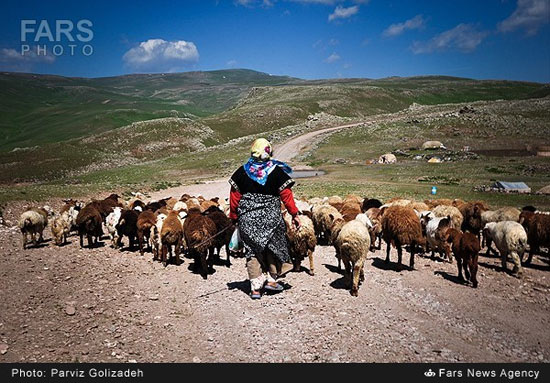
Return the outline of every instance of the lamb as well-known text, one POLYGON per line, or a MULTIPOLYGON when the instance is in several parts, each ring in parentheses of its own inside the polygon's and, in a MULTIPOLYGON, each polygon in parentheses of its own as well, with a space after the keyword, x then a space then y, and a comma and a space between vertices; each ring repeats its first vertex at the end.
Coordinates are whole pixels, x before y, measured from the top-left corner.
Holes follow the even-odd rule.
POLYGON ((478 256, 480 249, 479 239, 473 234, 468 232, 464 233, 454 228, 451 228, 446 231, 447 242, 452 244, 452 251, 457 261, 458 275, 461 281, 465 281, 462 272, 462 268, 464 269, 464 273, 466 276, 466 280, 471 281, 474 288, 477 288, 478 284, 477 278, 478 260, 478 256))
POLYGON ((226 254, 227 258, 226 263, 227 268, 231 266, 230 257, 229 245, 233 233, 235 228, 235 226, 229 218, 216 206, 210 206, 204 213, 205 216, 211 219, 214 223, 216 227, 216 237, 214 237, 214 249, 217 250, 217 258, 220 259, 220 252, 222 247, 225 247, 226 254))
POLYGON ((420 221, 413 209, 409 207, 399 206, 392 206, 382 209, 382 236, 387 245, 387 251, 386 262, 389 262, 390 258, 391 242, 397 248, 398 256, 398 264, 401 268, 402 262, 402 245, 410 245, 410 270, 414 269, 415 245, 425 246, 425 240, 422 235, 422 229, 420 221))
POLYGON ((216 234, 216 225, 211 219, 201 214, 200 208, 197 207, 189 209, 188 216, 183 227, 184 237, 188 247, 190 255, 194 256, 195 262, 195 267, 197 267, 200 261, 201 269, 201 274, 204 279, 207 279, 207 275, 209 270, 207 262, 207 255, 208 257, 208 263, 211 264, 214 244, 213 236, 216 234))
POLYGON ((30 235, 32 243, 35 246, 44 240, 43 237, 43 230, 48 226, 48 219, 52 214, 52 210, 47 206, 40 208, 31 208, 21 214, 18 224, 23 236, 23 249, 26 249, 27 237, 30 235), (38 239, 35 238, 38 233, 38 239))
POLYGON ((525 229, 527 233, 529 248, 529 255, 526 264, 530 264, 532 260, 533 254, 540 252, 540 247, 543 246, 550 248, 550 215, 547 214, 535 213, 525 210, 520 215, 519 221, 525 229))
POLYGON ((99 238, 103 235, 102 224, 102 216, 100 212, 97 208, 98 204, 92 202, 85 206, 79 213, 77 217, 76 222, 80 239, 80 247, 84 247, 83 240, 83 236, 86 235, 88 243, 88 247, 92 247, 92 244, 97 244, 99 238))
POLYGON ((382 202, 377 199, 369 199, 365 198, 362 204, 362 212, 367 212, 369 209, 374 208, 379 208, 383 205, 382 202))
POLYGON ((188 211, 188 207, 186 203, 182 201, 177 201, 174 205, 172 209, 172 210, 179 211, 183 211, 187 212, 188 211))
POLYGON ((56 216, 55 216, 50 225, 50 229, 54 240, 54 243, 58 246, 60 246, 67 243, 67 236, 70 234, 72 217, 68 210, 56 216))
POLYGON ((313 216, 313 221, 316 235, 318 239, 318 243, 331 244, 331 229, 333 222, 336 218, 343 218, 337 209, 330 205, 323 204, 314 207, 312 212, 313 216))
POLYGON ((294 271, 300 271, 302 260, 307 256, 309 259, 309 273, 312 277, 314 274, 314 268, 313 255, 317 242, 313 222, 310 218, 305 215, 300 215, 300 226, 297 230, 292 221, 292 216, 286 212, 283 216, 286 226, 286 235, 288 240, 291 259, 294 265, 294 271))
POLYGON ((118 232, 116 227, 118 224, 121 216, 122 208, 117 206, 110 214, 106 217, 105 222, 106 229, 111 241, 111 247, 116 248, 118 247, 118 232))
POLYGON ((137 229, 137 236, 139 247, 140 253, 143 257, 144 238, 150 244, 152 232, 152 228, 156 225, 157 219, 156 213, 150 210, 146 210, 138 214, 138 216, 136 225, 137 229))
POLYGON ((343 225, 335 241, 335 247, 337 247, 345 268, 345 279, 351 283, 351 296, 358 296, 359 283, 364 280, 364 272, 363 267, 366 260, 370 246, 370 235, 366 225, 358 220, 353 220, 343 225))
POLYGON ((464 219, 459 209, 453 206, 447 205, 438 205, 431 210, 435 217, 445 217, 449 216, 451 219, 452 227, 456 229, 460 229, 462 225, 464 219))
POLYGON ((174 247, 175 264, 180 266, 181 260, 179 256, 183 245, 183 233, 182 216, 179 215, 184 213, 171 210, 163 221, 160 233, 161 253, 160 257, 165 268, 172 257, 172 247, 174 247))
POLYGON ((124 236, 127 236, 129 240, 129 248, 133 250, 137 237, 137 224, 139 212, 135 210, 122 210, 118 224, 115 226, 118 234, 117 247, 122 247, 122 240, 124 236))
POLYGON ((452 263, 452 259, 450 247, 447 241, 446 233, 448 229, 453 227, 452 225, 450 216, 432 218, 422 215, 421 222, 426 228, 426 235, 427 243, 431 250, 431 257, 434 258, 435 251, 439 252, 440 256, 444 253, 446 258, 452 263))
POLYGON ((511 273, 518 277, 522 272, 521 260, 528 244, 527 234, 521 223, 510 221, 503 221, 501 222, 491 222, 486 224, 483 230, 483 235, 492 240, 499 251, 501 256, 501 261, 503 270, 506 270, 507 256, 510 255, 514 264, 514 268, 511 273))
POLYGON ((66 204, 60 209, 60 214, 63 214, 67 212, 69 220, 70 227, 70 231, 77 231, 76 218, 80 210, 84 207, 84 203, 71 199, 66 200, 62 200, 66 204))
POLYGON ((343 205, 343 199, 339 196, 335 195, 330 197, 327 199, 327 204, 332 206, 338 210, 340 210, 343 205))

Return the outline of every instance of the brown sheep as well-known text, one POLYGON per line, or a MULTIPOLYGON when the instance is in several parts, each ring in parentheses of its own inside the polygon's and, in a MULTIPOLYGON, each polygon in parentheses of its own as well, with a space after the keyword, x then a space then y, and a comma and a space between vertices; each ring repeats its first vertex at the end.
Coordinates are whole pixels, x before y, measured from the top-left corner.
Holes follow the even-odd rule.
POLYGON ((452 244, 452 250, 457 262, 458 276, 461 281, 465 281, 461 270, 463 269, 466 276, 466 280, 471 281, 474 288, 477 288, 478 284, 477 278, 478 260, 478 256, 480 249, 479 239, 473 234, 468 232, 464 233, 456 229, 450 228, 446 232, 447 242, 452 244))
POLYGON ((217 258, 220 259, 220 254, 222 246, 225 248, 227 258, 226 262, 226 266, 230 267, 231 264, 230 259, 230 254, 229 245, 235 226, 229 218, 216 206, 210 206, 204 213, 205 216, 209 218, 215 223, 216 227, 216 236, 217 237, 213 238, 214 242, 214 249, 217 250, 217 258))
POLYGON ((115 227, 117 231, 118 235, 117 247, 121 248, 123 236, 127 236, 129 239, 129 248, 133 250, 137 237, 137 222, 139 213, 135 210, 123 210, 118 223, 115 227))
POLYGON ((200 205, 201 211, 205 212, 211 207, 218 207, 218 203, 215 202, 210 200, 206 200, 200 203, 200 205))
POLYGON ((84 248, 83 240, 83 236, 86 235, 88 243, 88 247, 92 247, 92 244, 97 244, 99 238, 103 235, 102 224, 103 219, 100 212, 97 208, 99 205, 94 202, 90 203, 80 210, 76 219, 76 224, 78 228, 78 232, 80 239, 80 246, 84 248))
POLYGON ((174 248, 175 265, 181 265, 181 260, 179 256, 182 248, 183 240, 183 228, 179 212, 171 210, 162 223, 162 227, 160 232, 161 254, 160 258, 164 266, 166 267, 172 257, 172 245, 174 248))
POLYGON ((402 245, 410 245, 410 262, 409 266, 411 270, 414 269, 414 258, 416 244, 425 247, 425 240, 422 235, 422 229, 420 221, 413 209, 409 207, 399 206, 392 206, 382 209, 382 232, 383 238, 387 245, 387 251, 386 262, 390 261, 391 242, 397 248, 398 256, 398 265, 402 266, 402 245))
POLYGON ((143 247, 144 239, 146 239, 150 248, 151 233, 152 227, 156 225, 157 217, 156 213, 150 210, 146 210, 138 214, 137 225, 137 237, 141 256, 144 252, 143 247))
POLYGON ((188 247, 189 253, 195 260, 195 267, 196 269, 200 262, 202 278, 207 279, 209 269, 208 265, 212 263, 212 257, 214 245, 214 240, 212 237, 217 233, 215 223, 209 218, 201 214, 200 208, 191 208, 188 213, 188 217, 185 221, 183 228, 185 240, 188 247))
POLYGON ((487 204, 482 201, 475 201, 466 203, 460 206, 459 210, 463 217, 462 228, 461 226, 462 232, 469 231, 479 237, 480 233, 483 228, 481 214, 485 211, 489 210, 487 204))
POLYGON ((344 203, 339 211, 342 215, 345 221, 348 222, 352 220, 354 220, 357 215, 362 213, 361 210, 361 206, 358 202, 354 201, 349 201, 344 203))
POLYGON ((309 274, 313 276, 314 274, 314 268, 313 255, 317 242, 312 220, 307 215, 302 215, 299 217, 300 221, 300 226, 297 230, 292 221, 292 216, 286 212, 283 217, 286 225, 286 235, 288 240, 291 259, 294 265, 294 271, 300 271, 302 260, 307 256, 309 260, 309 274))
POLYGON ((93 200, 87 205, 92 205, 100 214, 103 221, 114 209, 114 207, 118 206, 122 207, 123 205, 119 201, 120 197, 116 194, 112 194, 106 198, 102 200, 93 200))
POLYGON ((519 223, 526 229, 529 247, 529 255, 526 264, 530 264, 532 260, 533 254, 540 252, 540 246, 544 246, 550 249, 550 215, 547 214, 535 213, 525 210, 520 213, 519 223))

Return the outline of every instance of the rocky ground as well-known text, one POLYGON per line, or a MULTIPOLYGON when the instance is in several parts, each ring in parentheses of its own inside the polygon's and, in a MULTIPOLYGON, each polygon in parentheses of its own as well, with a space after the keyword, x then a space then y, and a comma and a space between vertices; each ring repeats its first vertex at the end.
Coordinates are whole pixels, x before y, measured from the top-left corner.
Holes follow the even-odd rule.
POLYGON ((366 278, 356 299, 344 288, 333 248, 319 246, 315 252, 315 275, 291 272, 281 279, 287 289, 281 294, 264 296, 258 301, 249 299, 244 258, 232 258, 231 268, 218 265, 206 281, 189 269, 194 261, 185 257, 183 265, 163 267, 148 253, 143 257, 137 252, 113 250, 106 244, 95 249, 79 249, 77 236, 70 237, 70 244, 59 248, 51 243, 48 231, 44 246, 23 251, 17 228, 0 227, 0 362, 174 362, 479 362, 548 362, 550 358, 550 280, 548 256, 535 257, 533 266, 525 269, 523 279, 517 279, 501 271, 498 258, 480 256, 480 287, 476 289, 457 282, 455 265, 418 256, 415 271, 396 271, 395 264, 385 265, 383 250, 370 253, 365 272, 366 278))

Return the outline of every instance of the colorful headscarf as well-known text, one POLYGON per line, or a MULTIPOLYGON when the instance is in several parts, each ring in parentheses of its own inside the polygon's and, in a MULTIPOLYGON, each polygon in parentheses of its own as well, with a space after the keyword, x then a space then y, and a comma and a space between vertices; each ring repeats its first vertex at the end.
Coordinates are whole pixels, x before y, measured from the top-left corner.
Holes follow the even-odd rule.
POLYGON ((286 173, 292 173, 290 166, 283 162, 271 158, 273 152, 271 143, 263 138, 261 138, 254 141, 251 148, 251 156, 247 163, 244 164, 244 170, 250 178, 264 186, 270 173, 274 170, 276 166, 281 166, 286 173))

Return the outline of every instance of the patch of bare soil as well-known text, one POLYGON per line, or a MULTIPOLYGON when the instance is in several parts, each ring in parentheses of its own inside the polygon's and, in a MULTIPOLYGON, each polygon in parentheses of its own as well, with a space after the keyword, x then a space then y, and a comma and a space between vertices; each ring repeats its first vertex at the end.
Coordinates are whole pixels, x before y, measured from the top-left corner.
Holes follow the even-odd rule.
POLYGON ((181 266, 170 265, 165 268, 147 253, 142 257, 135 251, 111 249, 107 243, 95 249, 80 249, 75 235, 65 247, 56 247, 49 241, 40 247, 22 251, 20 234, 16 228, 0 227, 0 362, 176 362, 484 362, 548 362, 550 358, 549 314, 550 310, 549 258, 535 256, 533 265, 526 268, 522 280, 500 271, 498 258, 480 256, 479 285, 477 289, 459 283, 456 277, 456 265, 417 256, 416 270, 397 271, 394 263, 385 264, 383 250, 370 253, 365 268, 365 280, 356 299, 344 288, 332 247, 318 247, 315 252, 315 276, 290 271, 282 280, 287 289, 278 295, 264 295, 260 301, 250 300, 244 258, 232 258, 231 268, 217 265, 206 281, 192 271, 193 260, 186 258, 181 266))

